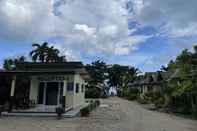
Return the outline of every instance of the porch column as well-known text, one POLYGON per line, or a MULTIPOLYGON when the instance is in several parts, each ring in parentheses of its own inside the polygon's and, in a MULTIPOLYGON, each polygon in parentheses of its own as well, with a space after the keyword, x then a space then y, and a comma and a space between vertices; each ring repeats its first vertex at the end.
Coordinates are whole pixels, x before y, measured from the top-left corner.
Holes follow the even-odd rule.
POLYGON ((67 85, 67 83, 68 82, 64 81, 63 90, 62 102, 62 106, 65 110, 66 106, 66 91, 67 87, 66 89, 67 85))
POLYGON ((12 111, 12 109, 14 101, 15 85, 16 83, 16 76, 13 76, 11 85, 10 98, 10 102, 9 111, 12 111))

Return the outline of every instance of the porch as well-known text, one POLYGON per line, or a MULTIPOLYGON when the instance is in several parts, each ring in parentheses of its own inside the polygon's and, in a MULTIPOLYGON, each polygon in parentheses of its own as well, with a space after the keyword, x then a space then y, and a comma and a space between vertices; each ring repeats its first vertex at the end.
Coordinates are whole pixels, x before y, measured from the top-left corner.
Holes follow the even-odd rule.
MULTIPOLYGON (((12 109, 12 111, 10 112, 15 113, 56 113, 56 108, 59 106, 44 106, 46 105, 40 106, 38 105, 34 107, 30 107, 26 109, 21 109, 23 108, 17 109, 12 109)), ((66 107, 65 109, 65 113, 66 112, 72 109, 72 107, 66 107)))
POLYGON ((56 107, 61 107, 66 110, 65 111, 71 108, 73 106, 71 105, 66 104, 66 81, 64 76, 56 76, 52 75, 46 76, 23 76, 21 75, 17 77, 15 75, 12 80, 10 96, 11 96, 11 100, 9 110, 9 112, 26 112, 24 113, 30 112, 28 113, 35 112, 44 112, 49 113, 56 112, 56 107), (21 78, 26 80, 26 82, 25 83, 21 85, 22 82, 20 80, 21 78), (52 80, 48 80, 48 78, 52 78, 52 80), (44 80, 42 79, 40 78, 44 78, 44 80))
MULTIPOLYGON (((27 117, 56 117, 57 115, 57 113, 56 113, 51 109, 53 108, 45 110, 47 108, 31 108, 33 109, 21 110, 15 110, 17 111, 13 110, 12 112, 2 112, 2 116, 12 116, 27 117), (48 112, 46 111, 51 111, 49 112, 48 112), (50 112, 52 111, 54 112, 50 112)), ((90 103, 85 103, 82 105, 78 106, 74 108, 66 108, 65 114, 64 112, 62 115, 62 117, 65 118, 70 118, 75 117, 80 115, 80 110, 83 108, 88 106, 89 104, 90 103)))

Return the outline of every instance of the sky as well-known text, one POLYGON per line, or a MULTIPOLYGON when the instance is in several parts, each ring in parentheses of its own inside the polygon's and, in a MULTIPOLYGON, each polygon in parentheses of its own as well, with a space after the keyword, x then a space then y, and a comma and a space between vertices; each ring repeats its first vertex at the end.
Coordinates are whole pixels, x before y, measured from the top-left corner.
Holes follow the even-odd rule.
POLYGON ((4 59, 16 57, 23 55, 28 56, 28 52, 33 49, 31 48, 32 43, 39 43, 48 42, 53 45, 61 51, 61 54, 66 55, 68 60, 73 61, 82 61, 85 63, 91 63, 91 62, 99 59, 111 64, 117 63, 118 64, 134 66, 145 72, 155 71, 159 70, 162 65, 166 65, 171 59, 175 59, 178 54, 185 48, 192 50, 193 45, 197 44, 197 1, 195 0, 27 0, 0 0, 0 63, 1 65, 4 59))

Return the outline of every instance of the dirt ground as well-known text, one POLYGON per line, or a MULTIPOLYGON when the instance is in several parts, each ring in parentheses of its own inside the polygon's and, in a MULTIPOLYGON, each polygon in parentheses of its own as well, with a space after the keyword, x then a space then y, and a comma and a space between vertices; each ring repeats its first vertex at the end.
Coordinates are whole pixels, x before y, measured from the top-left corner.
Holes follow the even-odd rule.
POLYGON ((183 118, 175 116, 168 114, 152 111, 146 110, 136 103, 121 99, 114 97, 116 98, 111 98, 103 100, 101 106, 95 111, 91 113, 90 117, 84 118, 67 118, 60 120, 55 119, 57 118, 35 117, 4 117, 0 118, 0 131, 197 131, 197 121, 183 118))

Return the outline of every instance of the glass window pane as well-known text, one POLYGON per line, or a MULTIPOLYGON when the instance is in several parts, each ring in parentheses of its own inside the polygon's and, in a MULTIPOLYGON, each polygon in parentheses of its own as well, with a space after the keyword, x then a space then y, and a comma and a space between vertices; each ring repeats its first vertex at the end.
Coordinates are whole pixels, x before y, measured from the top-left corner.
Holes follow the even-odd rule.
POLYGON ((74 89, 74 83, 72 82, 68 82, 67 85, 67 91, 73 91, 74 89))

